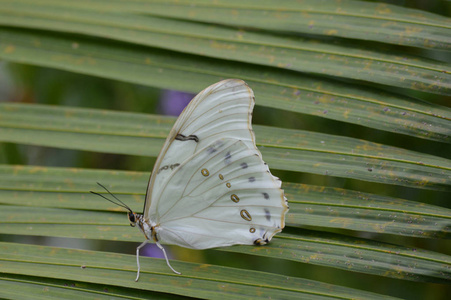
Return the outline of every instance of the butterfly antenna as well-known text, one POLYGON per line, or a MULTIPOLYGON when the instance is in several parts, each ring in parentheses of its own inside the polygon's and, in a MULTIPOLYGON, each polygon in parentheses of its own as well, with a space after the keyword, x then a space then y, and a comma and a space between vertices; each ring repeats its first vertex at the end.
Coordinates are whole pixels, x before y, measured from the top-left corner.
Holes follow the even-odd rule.
POLYGON ((126 209, 131 212, 133 211, 124 203, 113 194, 104 186, 98 182, 96 183, 100 186, 112 196, 117 202, 113 201, 114 200, 109 199, 103 195, 96 192, 90 191, 91 193, 99 196, 112 203, 122 207, 126 209))

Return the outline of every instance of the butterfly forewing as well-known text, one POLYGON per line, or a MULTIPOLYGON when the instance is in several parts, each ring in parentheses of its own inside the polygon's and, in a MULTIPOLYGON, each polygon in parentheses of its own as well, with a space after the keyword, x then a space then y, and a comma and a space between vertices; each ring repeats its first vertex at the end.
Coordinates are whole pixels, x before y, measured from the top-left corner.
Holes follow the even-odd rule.
POLYGON ((252 91, 243 81, 235 79, 229 79, 217 83, 200 92, 189 104, 181 114, 174 125, 156 161, 148 187, 146 197, 146 201, 144 209, 144 215, 147 219, 150 214, 154 214, 160 200, 155 194, 159 192, 169 176, 182 162, 217 139, 231 137, 239 139, 259 153, 255 147, 254 136, 251 127, 251 116, 254 104, 254 97, 252 91))

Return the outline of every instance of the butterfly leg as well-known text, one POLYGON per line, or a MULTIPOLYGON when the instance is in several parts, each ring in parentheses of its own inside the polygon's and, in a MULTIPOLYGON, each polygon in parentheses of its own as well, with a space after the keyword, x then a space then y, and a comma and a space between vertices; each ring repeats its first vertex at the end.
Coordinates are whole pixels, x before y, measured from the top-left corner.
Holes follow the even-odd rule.
POLYGON ((175 273, 179 275, 181 275, 181 273, 173 269, 171 265, 170 264, 168 259, 164 248, 157 242, 156 243, 156 244, 162 251, 166 260, 168 267, 175 273))
POLYGON ((140 269, 139 254, 139 250, 143 247, 148 243, 148 242, 147 238, 141 245, 137 247, 136 252, 136 256, 138 269, 137 272, 137 276, 135 280, 137 282, 139 278, 140 274, 140 269))

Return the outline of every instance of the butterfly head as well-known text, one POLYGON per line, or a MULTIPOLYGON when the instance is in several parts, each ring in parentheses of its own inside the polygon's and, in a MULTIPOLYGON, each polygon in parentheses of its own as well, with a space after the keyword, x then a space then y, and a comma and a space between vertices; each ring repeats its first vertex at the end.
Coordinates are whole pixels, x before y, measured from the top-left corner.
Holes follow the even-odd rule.
POLYGON ((137 222, 138 222, 139 218, 138 214, 137 214, 130 210, 128 213, 128 217, 130 224, 130 226, 135 227, 137 222))

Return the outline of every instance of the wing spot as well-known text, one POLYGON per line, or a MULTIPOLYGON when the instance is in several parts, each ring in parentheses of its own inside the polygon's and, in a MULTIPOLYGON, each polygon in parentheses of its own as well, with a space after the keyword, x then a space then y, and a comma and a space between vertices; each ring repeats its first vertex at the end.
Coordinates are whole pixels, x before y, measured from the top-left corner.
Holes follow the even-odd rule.
POLYGON ((260 238, 255 240, 254 241, 254 245, 264 245, 268 242, 267 241, 260 238))
POLYGON ((231 184, 228 182, 227 181, 226 186, 229 188, 231 188, 231 184))
POLYGON ((244 162, 240 164, 240 165, 242 169, 246 169, 248 166, 248 164, 244 162))
POLYGON ((236 194, 232 194, 231 196, 231 200, 236 203, 237 203, 241 200, 239 198, 236 194))
POLYGON ((249 179, 249 183, 250 181, 251 183, 256 181, 255 177, 250 177, 249 179))
POLYGON ((224 178, 225 177, 221 174, 219 174, 219 177, 222 181, 224 178))
POLYGON ((213 147, 211 145, 208 149, 207 147, 207 153, 211 155, 212 154, 216 152, 218 150, 213 147))
POLYGON ((181 165, 178 163, 170 165, 166 165, 160 168, 157 173, 158 174, 162 171, 164 171, 170 169, 171 169, 171 171, 175 168, 181 165))
POLYGON ((231 156, 230 152, 231 151, 227 152, 225 158, 225 162, 226 164, 230 164, 231 160, 230 162, 232 156, 231 156))
POLYGON ((251 228, 248 230, 252 233, 255 233, 256 229, 255 231, 255 228, 251 228))
POLYGON ((264 209, 265 213, 265 216, 268 222, 269 221, 271 220, 271 216, 270 211, 266 208, 264 209))
POLYGON ((196 142, 197 143, 199 142, 199 138, 195 135, 191 135, 187 136, 184 135, 179 133, 179 134, 176 135, 175 140, 183 141, 187 141, 192 140, 196 142))
POLYGON ((204 169, 201 170, 201 174, 206 177, 209 176, 209 171, 208 170, 204 168, 204 169))
POLYGON ((243 219, 247 221, 251 221, 252 219, 252 218, 248 211, 243 209, 244 210, 241 210, 240 214, 243 219))
POLYGON ((270 198, 268 193, 264 192, 262 193, 265 199, 268 200, 270 198))
POLYGON ((267 233, 266 231, 262 236, 261 238, 254 240, 254 244, 257 245, 264 245, 268 243, 269 243, 269 239, 266 237, 267 233))

